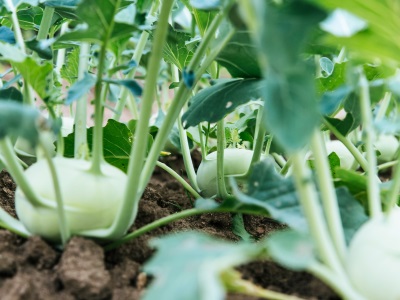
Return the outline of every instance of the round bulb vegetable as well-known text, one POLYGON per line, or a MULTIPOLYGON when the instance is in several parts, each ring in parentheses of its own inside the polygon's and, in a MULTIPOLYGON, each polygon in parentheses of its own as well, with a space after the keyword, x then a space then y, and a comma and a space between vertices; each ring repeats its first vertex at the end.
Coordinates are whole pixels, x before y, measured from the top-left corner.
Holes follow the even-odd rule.
POLYGON ((350 245, 348 254, 347 267, 351 281, 360 293, 370 300, 396 300, 400 299, 400 286, 399 282, 400 274, 400 208, 395 207, 388 216, 375 217, 366 222, 355 235, 350 245))
MULTIPOLYGON (((201 194, 205 197, 211 197, 217 194, 217 152, 213 152, 206 156, 206 157, 201 163, 198 169, 197 174, 197 183, 201 191, 201 194)), ((224 173, 225 177, 245 174, 248 170, 250 166, 253 154, 253 151, 245 149, 235 149, 229 148, 224 150, 224 173)))
MULTIPOLYGON (((127 183, 127 175, 120 170, 106 163, 102 163, 101 167, 102 175, 95 174, 90 171, 91 162, 61 157, 57 157, 53 159, 58 176, 68 224, 71 234, 78 234, 82 231, 106 228, 110 226, 116 217, 117 212, 123 201, 125 188, 127 183)), ((56 242, 60 240, 60 234, 55 194, 51 174, 46 160, 40 160, 25 171, 26 177, 35 192, 52 207, 35 206, 27 199, 21 189, 17 187, 15 198, 16 211, 19 218, 26 228, 32 233, 56 242)))
POLYGON ((378 161, 384 162, 388 162, 393 160, 395 157, 396 153, 399 149, 399 142, 395 136, 391 135, 379 135, 374 145, 376 148, 380 153, 381 154, 377 157, 378 161))

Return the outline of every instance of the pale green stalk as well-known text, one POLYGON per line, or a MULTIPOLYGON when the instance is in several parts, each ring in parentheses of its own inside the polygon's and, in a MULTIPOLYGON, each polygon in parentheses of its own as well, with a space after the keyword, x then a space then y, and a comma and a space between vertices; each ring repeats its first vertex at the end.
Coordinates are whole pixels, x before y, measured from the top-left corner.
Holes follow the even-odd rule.
POLYGON ((12 0, 4 0, 5 5, 9 8, 8 9, 11 13, 11 17, 13 26, 13 30, 15 35, 15 37, 17 44, 21 50, 25 53, 26 53, 26 49, 23 37, 19 23, 18 17, 17 14, 17 10, 15 6, 14 5, 12 0))
POLYGON ((40 142, 39 144, 41 147, 49 168, 51 176, 55 194, 55 198, 57 206, 56 208, 58 216, 58 220, 60 229, 61 241, 63 246, 65 246, 69 239, 71 235, 66 217, 63 200, 61 191, 59 178, 52 158, 44 142, 40 138, 40 142))
MULTIPOLYGON (((103 129, 104 109, 102 100, 106 89, 103 89, 103 73, 105 69, 106 65, 107 54, 107 50, 115 23, 113 18, 110 23, 105 37, 102 43, 98 60, 99 62, 97 69, 97 77, 95 86, 94 91, 95 97, 94 101, 95 109, 94 118, 94 122, 92 150, 93 155, 92 159, 92 163, 90 171, 95 174, 102 174, 101 165, 104 161, 103 146, 103 129)), ((116 0, 115 8, 119 8, 121 0, 116 0)))
POLYGON ((311 171, 306 165, 305 154, 304 156, 300 151, 291 156, 293 163, 293 174, 299 199, 309 226, 309 230, 315 242, 318 254, 323 263, 329 267, 332 271, 343 278, 347 277, 333 243, 331 239, 319 201, 317 192, 313 180, 311 171))
POLYGON ((18 158, 13 149, 10 139, 6 137, 0 140, 0 149, 4 158, 4 163, 8 172, 10 173, 14 180, 25 195, 28 200, 34 205, 38 206, 43 204, 41 200, 25 177, 23 168, 19 162, 18 158))
POLYGON ((364 171, 368 170, 369 168, 369 164, 362 154, 349 139, 344 136, 331 124, 326 120, 324 120, 324 124, 336 137, 339 141, 343 143, 343 144, 351 153, 364 171))
POLYGON ((224 161, 224 151, 226 146, 225 133, 224 119, 223 119, 217 122, 217 196, 223 199, 225 199, 229 197, 229 195, 227 191, 225 182, 224 161))
MULTIPOLYGON (((150 33, 144 30, 141 34, 133 56, 132 59, 134 61, 139 65, 139 63, 143 54, 144 49, 149 39, 150 33)), ((118 98, 119 100, 115 108, 114 114, 113 114, 112 118, 118 121, 122 114, 124 108, 127 102, 128 97, 130 97, 130 92, 126 88, 122 88, 120 94, 118 98)), ((160 3, 160 0, 154 0, 149 12, 148 17, 146 24, 149 25, 150 21, 148 20, 156 16, 160 3)), ((131 101, 130 104, 131 110, 135 119, 138 119, 139 116, 137 112, 137 106, 135 101, 131 101)), ((134 67, 127 75, 124 79, 134 79, 138 67, 134 67)))
POLYGON ((51 26, 51 22, 54 14, 55 8, 53 7, 45 6, 45 8, 43 12, 43 16, 41 21, 38 33, 36 38, 38 41, 47 39, 47 36, 51 26))
MULTIPOLYGON (((58 75, 60 75, 63 64, 64 66, 66 53, 66 48, 62 48, 57 51, 57 55, 56 60, 55 70, 58 75)), ((68 23, 66 22, 62 24, 60 32, 60 35, 63 35, 68 28, 68 23)))
POLYGON ((398 160, 397 159, 397 164, 394 170, 394 176, 393 176, 391 189, 389 195, 389 203, 388 207, 387 212, 390 212, 391 209, 397 205, 400 192, 400 164, 398 160))
POLYGON ((385 115, 388 109, 392 95, 392 93, 390 92, 386 92, 379 108, 378 113, 376 117, 376 121, 378 121, 382 119, 385 115))
MULTIPOLYGON (((178 117, 181 110, 191 93, 191 90, 187 88, 183 82, 181 81, 167 114, 153 144, 143 169, 138 196, 142 194, 150 178, 160 152, 164 146, 166 141, 175 121, 178 117)), ((233 2, 231 0, 228 4, 213 20, 207 31, 207 32, 192 58, 188 67, 188 70, 195 70, 201 62, 219 26, 228 13, 233 2)), ((218 53, 219 47, 213 49, 200 68, 196 73, 195 82, 196 83, 207 68, 210 61, 214 60, 218 53)), ((227 40, 223 40, 221 44, 225 43, 226 45, 227 40)))
MULTIPOLYGON (((87 136, 87 95, 84 95, 78 100, 76 104, 75 119, 74 121, 75 125, 74 148, 74 157, 78 159, 84 159, 88 157, 89 153, 88 149, 87 136)), ((86 72, 88 68, 88 63, 90 51, 90 44, 85 42, 81 44, 79 57, 78 80, 83 79, 86 72)))
POLYGON ((262 125, 262 120, 263 110, 264 112, 263 106, 260 106, 257 115, 257 120, 255 134, 255 141, 253 147, 253 154, 249 170, 247 173, 249 173, 252 165, 260 160, 262 153, 266 131, 265 127, 263 126, 262 125))
POLYGON ((350 281, 345 278, 340 277, 327 267, 319 263, 315 263, 306 270, 314 275, 329 286, 339 295, 344 299, 351 300, 368 300, 358 293, 358 291, 351 285, 350 281))
MULTIPOLYGON (((191 157, 189 143, 188 143, 186 131, 184 129, 181 120, 181 118, 178 118, 177 123, 179 132, 181 148, 182 155, 187 175, 192 187, 197 191, 199 191, 200 190, 197 184, 196 175, 196 174, 191 157)), ((171 64, 172 70, 172 81, 174 82, 178 82, 179 80, 179 72, 177 67, 172 65, 171 64)))
POLYGON ((165 164, 161 162, 157 161, 157 166, 169 173, 172 176, 180 183, 182 184, 184 188, 192 194, 196 199, 201 198, 202 198, 196 190, 189 184, 176 172, 165 164))
POLYGON ((369 212, 371 217, 375 217, 380 216, 382 212, 380 196, 379 183, 376 172, 377 168, 377 159, 374 147, 374 143, 376 140, 376 134, 373 125, 370 99, 368 82, 364 74, 361 74, 360 79, 359 85, 360 89, 360 98, 361 114, 363 122, 363 134, 366 150, 366 155, 368 163, 368 169, 364 170, 367 172, 367 185, 369 212))
POLYGON ((197 125, 198 130, 199 134, 200 144, 200 148, 202 156, 202 161, 207 156, 208 152, 206 148, 206 144, 204 140, 204 135, 202 130, 202 126, 201 123, 197 125))
POLYGON ((334 244, 339 257, 344 264, 347 251, 344 233, 342 225, 338 202, 336 195, 330 170, 327 159, 327 154, 324 140, 320 131, 316 130, 312 136, 311 147, 314 157, 315 167, 317 175, 317 180, 328 227, 332 241, 334 244))
POLYGON ((380 164, 377 168, 378 170, 379 171, 389 168, 396 166, 398 164, 398 160, 393 160, 395 161, 392 161, 380 164))

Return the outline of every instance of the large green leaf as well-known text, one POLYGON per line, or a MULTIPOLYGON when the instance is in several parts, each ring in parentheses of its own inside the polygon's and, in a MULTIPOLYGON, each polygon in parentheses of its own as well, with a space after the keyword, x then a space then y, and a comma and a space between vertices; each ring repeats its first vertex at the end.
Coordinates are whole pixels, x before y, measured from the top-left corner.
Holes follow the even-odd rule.
POLYGON ((163 50, 163 54, 164 58, 167 62, 175 65, 182 71, 189 63, 194 51, 193 46, 190 50, 185 43, 191 40, 191 35, 186 33, 177 31, 170 27, 169 32, 167 37, 167 41, 164 45, 163 50))
POLYGON ((258 61, 258 55, 256 46, 251 38, 249 31, 243 30, 238 30, 233 36, 227 44, 223 49, 218 55, 216 59, 218 63, 225 67, 233 77, 238 78, 259 78, 262 76, 260 67, 258 61))
POLYGON ((186 127, 194 126, 203 121, 212 122, 217 122, 236 109, 238 106, 248 102, 248 101, 260 98, 264 82, 260 79, 236 79, 232 80, 228 80, 205 89, 200 92, 191 99, 189 108, 184 114, 182 119, 186 127))
POLYGON ((217 12, 215 11, 203 11, 195 8, 191 6, 190 1, 191 0, 182 0, 182 1, 188 8, 193 15, 193 16, 195 20, 201 36, 203 36, 210 25, 217 12))
POLYGON ((327 41, 332 44, 339 44, 344 46, 355 55, 370 59, 374 59, 378 57, 389 65, 393 66, 393 62, 400 63, 400 42, 397 37, 400 30, 400 24, 398 21, 398 16, 400 13, 400 8, 397 1, 382 1, 378 0, 362 1, 346 1, 324 0, 312 0, 314 2, 330 11, 340 8, 348 11, 367 22, 367 29, 359 32, 356 34, 346 38, 342 37, 330 37, 327 41))
POLYGON ((309 235, 293 230, 287 230, 273 233, 265 242, 268 248, 268 252, 272 259, 287 268, 298 271, 303 271, 317 262, 316 250, 312 239, 309 235))
POLYGON ((279 72, 268 72, 267 79, 264 91, 265 105, 264 121, 266 126, 274 135, 278 143, 288 151, 293 151, 301 148, 305 146, 309 140, 314 129, 321 122, 319 107, 317 104, 317 99, 314 87, 314 79, 311 71, 309 67, 294 68, 292 72, 287 72, 283 74, 279 72))
POLYGON ((110 41, 114 40, 131 34, 137 27, 127 24, 115 22, 111 33, 109 32, 115 16, 118 11, 117 2, 116 0, 99 1, 97 0, 83 0, 78 5, 76 12, 79 19, 87 24, 88 28, 79 28, 76 30, 62 35, 56 42, 61 43, 76 41, 103 42, 110 33, 110 41))
MULTIPOLYGON (((103 151, 105 159, 107 162, 125 172, 127 171, 130 153, 132 142, 133 137, 131 132, 125 124, 116 121, 110 118, 107 123, 103 130, 103 144, 104 146, 103 151)), ((67 157, 74 157, 74 132, 65 138, 65 150, 64 155, 67 157)), ((87 137, 90 150, 92 147, 93 126, 87 130, 87 137)))
POLYGON ((15 101, 9 101, 0 99, 0 140, 9 135, 14 136, 20 136, 24 138, 29 141, 33 145, 35 145, 38 139, 38 127, 40 114, 37 110, 29 106, 24 105, 15 101))
POLYGON ((203 299, 212 300, 220 300, 225 299, 225 293, 223 284, 220 277, 222 272, 244 263, 255 259, 262 253, 263 249, 262 245, 247 243, 236 243, 217 240, 204 234, 193 232, 186 232, 168 236, 152 241, 151 245, 157 249, 157 252, 149 262, 147 262, 144 269, 146 273, 152 274, 155 278, 144 295, 143 300, 158 299, 191 300, 199 300, 203 299))
POLYGON ((322 10, 304 1, 288 1, 276 3, 269 1, 255 1, 257 17, 264 22, 258 24, 258 40, 259 52, 263 57, 262 61, 267 63, 263 67, 263 73, 267 80, 264 91, 266 105, 264 122, 266 126, 274 135, 277 141, 288 151, 293 151, 303 147, 308 142, 312 132, 320 120, 317 105, 314 78, 314 68, 303 62, 301 55, 305 48, 311 32, 317 28, 318 24, 326 15, 322 10))
POLYGON ((78 78, 79 59, 79 55, 80 49, 78 46, 77 48, 73 48, 67 55, 66 62, 62 67, 60 72, 62 78, 67 80, 70 84, 72 84, 76 82, 78 78))
POLYGON ((31 57, 27 57, 17 46, 4 43, 0 43, 0 53, 2 56, 1 58, 10 62, 17 69, 24 79, 38 94, 42 99, 46 98, 48 96, 50 87, 51 77, 53 74, 53 64, 50 62, 46 62, 39 64, 35 59, 31 57))

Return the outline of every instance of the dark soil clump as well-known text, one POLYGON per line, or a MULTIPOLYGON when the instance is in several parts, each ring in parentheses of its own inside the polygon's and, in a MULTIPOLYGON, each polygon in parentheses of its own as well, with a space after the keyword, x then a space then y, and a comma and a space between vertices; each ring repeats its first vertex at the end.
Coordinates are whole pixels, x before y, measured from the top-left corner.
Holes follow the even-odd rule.
MULTIPOLYGON (((191 230, 198 230, 223 239, 238 241, 239 237, 232 233, 232 218, 230 214, 205 214, 168 224, 129 242, 109 252, 105 253, 102 247, 90 240, 78 237, 72 238, 62 253, 38 237, 23 239, 5 230, 0 230, 0 300, 72 300, 76 299, 89 300, 109 300, 140 299, 151 279, 142 270, 142 264, 151 257, 154 251, 148 245, 148 240, 168 233, 191 230)), ((308 274, 288 271, 270 262, 255 262, 238 268, 245 278, 263 287, 309 299, 339 299, 333 292, 319 281, 308 274)), ((153 177, 144 194, 139 207, 138 218, 131 230, 137 229, 153 221, 179 211, 193 207, 193 200, 176 181, 163 171, 156 169, 153 177)), ((280 224, 266 218, 245 216, 244 220, 247 231, 257 240, 276 230, 283 228, 280 224)), ((0 177, 0 206, 8 212, 15 215, 13 201, 15 185, 7 172, 1 172, 0 177)), ((165 161, 179 173, 184 174, 183 164, 179 157, 172 156, 165 161)), ((228 299, 232 300, 257 299, 240 295, 229 295, 228 299)))

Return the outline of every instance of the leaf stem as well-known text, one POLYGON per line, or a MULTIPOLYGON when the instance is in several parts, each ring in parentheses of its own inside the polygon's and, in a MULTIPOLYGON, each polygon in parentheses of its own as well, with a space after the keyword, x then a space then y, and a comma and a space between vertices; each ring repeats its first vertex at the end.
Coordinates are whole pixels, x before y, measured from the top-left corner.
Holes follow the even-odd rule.
POLYGON ((342 278, 336 274, 332 270, 321 264, 317 263, 308 268, 308 271, 315 276, 328 285, 337 293, 344 299, 359 300, 368 300, 361 296, 357 291, 350 283, 350 281, 345 278, 342 278))
MULTIPOLYGON (((83 95, 77 102, 76 107, 74 125, 75 123, 74 150, 74 157, 78 159, 84 159, 88 157, 89 153, 87 139, 87 95, 83 95)), ((90 52, 90 44, 85 42, 80 45, 79 61, 78 76, 78 80, 82 79, 87 71, 88 65, 88 60, 90 52)))
POLYGON ((22 167, 19 162, 18 158, 15 153, 12 146, 10 139, 6 136, 4 139, 0 139, 0 149, 4 158, 4 163, 8 172, 9 172, 17 184, 21 189, 25 195, 28 200, 34 205, 43 205, 39 197, 32 188, 32 187, 26 178, 22 167))
POLYGON ((390 212, 391 209, 397 205, 400 191, 400 165, 399 160, 397 160, 397 164, 394 171, 394 175, 392 180, 392 184, 389 195, 389 203, 388 207, 387 212, 390 212))
POLYGON ((323 263, 329 267, 333 271, 340 276, 345 276, 342 278, 346 278, 346 274, 344 270, 330 236, 325 220, 325 218, 321 209, 316 189, 313 182, 311 171, 306 165, 305 155, 299 152, 292 155, 293 165, 293 174, 301 205, 303 208, 309 227, 310 232, 315 242, 318 253, 323 263))
MULTIPOLYGON (((93 145, 92 151, 93 155, 92 160, 92 165, 90 169, 94 174, 101 174, 101 165, 104 161, 103 144, 103 130, 102 125, 103 123, 104 109, 102 101, 103 89, 103 73, 106 65, 107 51, 108 43, 109 43, 114 26, 115 22, 114 17, 108 26, 107 31, 103 39, 100 51, 98 68, 97 73, 97 79, 94 90, 95 96, 94 102, 95 104, 95 123, 93 131, 93 145)), ((120 6, 121 0, 116 0, 115 9, 114 16, 117 10, 120 6)))
MULTIPOLYGON (((144 30, 141 34, 138 42, 135 49, 132 59, 134 61, 139 65, 142 56, 146 45, 149 39, 150 33, 144 30)), ((123 87, 120 94, 118 98, 119 100, 115 108, 114 114, 113 114, 112 118, 118 121, 120 118, 129 96, 129 90, 123 87)), ((152 4, 146 22, 147 25, 150 25, 152 19, 157 12, 160 4, 160 0, 155 0, 152 4)), ((134 67, 127 75, 124 79, 134 79, 138 67, 134 67)), ((132 101, 130 104, 133 112, 137 112, 136 102, 132 101)), ((133 117, 138 119, 139 116, 134 114, 133 117)))
POLYGON ((324 125, 335 135, 338 140, 342 142, 344 146, 348 149, 360 165, 361 167, 364 171, 368 170, 369 166, 368 162, 367 161, 362 154, 349 139, 344 136, 331 124, 325 119, 324 120, 324 125))
POLYGON ((55 198, 57 205, 58 223, 59 221, 60 232, 62 245, 65 246, 69 239, 71 235, 66 217, 63 200, 61 191, 59 178, 53 161, 51 156, 44 142, 39 138, 39 144, 42 149, 43 153, 48 165, 52 179, 55 194, 55 198))
POLYGON ((317 176, 317 180, 320 192, 329 231, 339 257, 344 264, 347 251, 344 233, 337 199, 329 166, 327 160, 327 155, 324 141, 320 131, 316 130, 312 136, 311 147, 314 157, 317 176))
MULTIPOLYGON (((160 152, 166 141, 175 121, 178 117, 183 106, 189 97, 191 92, 182 81, 181 81, 167 114, 153 144, 143 169, 138 196, 142 194, 150 178, 160 152)), ((233 1, 230 1, 228 5, 214 18, 205 35, 200 45, 196 50, 188 67, 188 70, 194 70, 198 67, 210 44, 219 26, 226 16, 233 1)), ((219 52, 220 47, 216 47, 214 48, 196 73, 194 84, 199 80, 201 76, 206 70, 208 66, 215 58, 219 52)), ((220 44, 227 43, 226 39, 220 44)))
POLYGON ((190 192, 196 199, 201 198, 202 198, 196 190, 189 184, 176 172, 165 164, 159 161, 157 161, 157 166, 161 168, 167 172, 172 176, 180 183, 182 184, 184 188, 190 192))
POLYGON ((363 122, 363 136, 365 143, 366 149, 366 153, 368 164, 368 169, 364 170, 367 172, 367 187, 368 197, 369 211, 372 217, 378 216, 382 214, 381 202, 380 197, 379 183, 376 172, 377 168, 377 159, 374 147, 374 143, 376 140, 376 134, 374 129, 372 120, 371 107, 368 82, 364 74, 360 75, 359 85, 361 113, 362 118, 363 122))
POLYGON ((229 197, 229 195, 227 191, 225 182, 224 161, 224 153, 226 145, 224 119, 221 119, 221 120, 217 122, 217 196, 222 199, 225 199, 229 197))
POLYGON ((17 14, 17 10, 15 6, 14 5, 12 0, 4 0, 5 3, 11 13, 13 28, 18 46, 25 54, 26 52, 25 43, 23 37, 18 18, 17 14))
POLYGON ((155 88, 161 63, 163 47, 167 34, 169 16, 174 0, 164 0, 162 3, 161 11, 154 37, 154 41, 148 68, 148 72, 146 78, 146 84, 142 100, 142 105, 134 139, 133 146, 131 151, 127 174, 129 184, 126 189, 124 203, 119 212, 116 221, 113 225, 117 228, 124 227, 123 230, 127 230, 133 220, 137 217, 138 202, 141 194, 139 194, 140 180, 143 175, 143 166, 145 159, 149 131, 148 130, 154 97, 155 92, 155 88))
POLYGON ((104 247, 104 251, 109 251, 116 248, 121 245, 142 235, 157 228, 170 223, 177 220, 208 212, 207 210, 202 210, 194 208, 192 209, 186 210, 161 218, 134 231, 126 235, 114 242, 104 247))
POLYGON ((46 6, 45 7, 40 25, 38 33, 36 38, 38 41, 47 39, 47 36, 51 26, 51 22, 54 14, 55 9, 54 7, 46 6))

